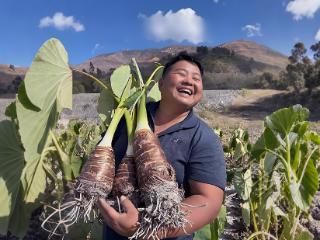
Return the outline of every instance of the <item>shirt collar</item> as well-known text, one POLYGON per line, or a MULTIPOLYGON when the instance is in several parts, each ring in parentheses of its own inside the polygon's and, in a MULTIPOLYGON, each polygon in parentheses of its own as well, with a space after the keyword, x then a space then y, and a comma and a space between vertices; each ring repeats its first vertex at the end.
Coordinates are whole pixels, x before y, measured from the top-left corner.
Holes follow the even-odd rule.
MULTIPOLYGON (((186 118, 182 121, 170 127, 164 131, 158 134, 159 137, 163 135, 168 134, 173 132, 178 131, 182 129, 186 129, 195 127, 198 121, 197 117, 194 115, 193 110, 194 109, 191 109, 186 118)), ((147 105, 149 124, 151 127, 154 132, 154 120, 155 114, 159 106, 159 103, 161 102, 151 102, 147 104, 147 105)))

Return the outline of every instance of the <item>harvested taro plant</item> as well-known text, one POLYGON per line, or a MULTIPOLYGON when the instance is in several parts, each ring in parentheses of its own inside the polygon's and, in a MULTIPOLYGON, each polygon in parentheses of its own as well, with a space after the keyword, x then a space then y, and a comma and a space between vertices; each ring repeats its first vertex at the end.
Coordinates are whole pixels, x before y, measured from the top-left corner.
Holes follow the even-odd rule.
POLYGON ((81 220, 88 222, 98 217, 98 213, 95 204, 99 198, 103 198, 107 199, 112 190, 115 173, 115 164, 114 153, 112 147, 112 140, 118 124, 122 117, 125 111, 123 103, 129 97, 132 79, 129 66, 123 66, 114 71, 113 78, 121 77, 125 82, 124 88, 122 88, 122 92, 118 99, 117 91, 114 98, 119 101, 119 103, 113 112, 112 119, 102 140, 99 142, 82 168, 80 175, 76 178, 71 190, 67 192, 57 207, 49 207, 54 211, 43 221, 42 226, 46 231, 50 232, 50 237, 54 235, 63 235, 68 232, 70 227, 81 220))
MULTIPOLYGON (((135 131, 133 147, 140 198, 143 206, 140 210, 141 212, 139 222, 140 224, 138 229, 130 239, 135 239, 147 237, 155 239, 159 239, 158 234, 162 238, 166 236, 167 232, 171 229, 176 228, 181 228, 185 229, 185 225, 189 223, 186 218, 186 212, 182 211, 181 207, 184 194, 183 190, 178 188, 175 171, 165 156, 157 137, 149 127, 146 108, 146 95, 144 92, 138 105, 137 118, 137 125, 135 131)), ((137 63, 133 60, 134 70, 141 84, 143 81, 137 63)), ((152 78, 152 75, 145 84, 148 85, 152 78)))

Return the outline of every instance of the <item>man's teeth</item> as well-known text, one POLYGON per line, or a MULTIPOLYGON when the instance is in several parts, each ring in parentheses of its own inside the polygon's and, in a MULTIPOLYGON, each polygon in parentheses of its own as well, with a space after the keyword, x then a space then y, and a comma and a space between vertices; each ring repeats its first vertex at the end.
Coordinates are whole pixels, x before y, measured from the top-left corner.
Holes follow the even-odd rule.
POLYGON ((179 92, 184 93, 190 95, 192 94, 191 90, 187 89, 180 89, 179 92))

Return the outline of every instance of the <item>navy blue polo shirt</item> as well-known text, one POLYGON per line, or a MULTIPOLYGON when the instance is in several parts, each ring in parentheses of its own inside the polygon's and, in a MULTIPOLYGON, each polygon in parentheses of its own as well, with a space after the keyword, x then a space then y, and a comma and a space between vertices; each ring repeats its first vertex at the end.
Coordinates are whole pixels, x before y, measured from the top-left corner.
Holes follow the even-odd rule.
MULTIPOLYGON (((191 110, 185 119, 158 134, 159 141, 168 161, 172 164, 176 172, 176 176, 179 187, 183 187, 185 191, 185 196, 189 197, 188 184, 188 180, 193 180, 214 185, 224 190, 226 182, 226 169, 223 150, 219 138, 208 125, 196 116, 191 110)), ((116 168, 117 168, 126 152, 127 142, 127 129, 123 118, 116 131, 113 143, 114 153, 115 151, 116 168)), ((159 102, 155 103, 151 103, 147 104, 149 124, 152 129, 154 129, 153 121, 159 102)), ((124 240, 128 238, 119 235, 110 228, 106 227, 104 234, 104 240, 124 240)), ((174 238, 166 238, 169 240, 189 240, 193 239, 193 235, 174 238)))

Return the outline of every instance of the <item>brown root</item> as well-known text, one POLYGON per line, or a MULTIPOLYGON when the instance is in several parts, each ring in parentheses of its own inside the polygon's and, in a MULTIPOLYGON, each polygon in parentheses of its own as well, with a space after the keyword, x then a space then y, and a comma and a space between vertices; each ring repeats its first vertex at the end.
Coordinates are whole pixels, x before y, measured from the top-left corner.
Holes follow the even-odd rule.
POLYGON ((176 183, 169 181, 165 181, 157 179, 153 179, 153 187, 149 189, 142 189, 142 200, 147 206, 142 210, 139 221, 140 224, 138 229, 130 239, 138 239, 142 238, 155 239, 166 238, 167 232, 171 229, 185 229, 186 224, 191 224, 186 218, 188 212, 182 211, 181 206, 181 201, 182 203, 184 193, 183 190, 179 189, 176 183))
POLYGON ((89 160, 85 164, 82 170, 80 176, 76 179, 75 190, 89 196, 89 198, 95 196, 102 197, 106 198, 111 191, 115 174, 115 168, 114 153, 112 147, 107 147, 97 146, 94 151, 90 156, 89 160))
POLYGON ((179 228, 185 230, 186 224, 192 224, 186 219, 187 212, 181 210, 184 194, 183 190, 179 189, 176 181, 175 172, 172 166, 167 160, 163 151, 157 138, 152 132, 143 129, 136 132, 134 143, 135 162, 137 170, 138 182, 141 200, 145 206, 141 213, 139 222, 140 224, 138 229, 130 239, 137 239, 147 237, 151 239, 159 239, 159 233, 161 238, 165 237, 170 229, 177 229, 179 228))
POLYGON ((49 238, 56 236, 63 236, 68 232, 70 227, 81 220, 88 222, 98 217, 95 205, 99 198, 106 198, 111 191, 114 175, 114 157, 113 150, 109 148, 97 146, 83 168, 80 175, 76 180, 73 190, 65 194, 63 200, 57 204, 57 207, 48 206, 52 211, 48 217, 42 223, 42 228, 50 233, 49 238))
POLYGON ((112 191, 112 196, 115 198, 119 197, 123 195, 129 198, 137 208, 138 204, 139 206, 139 196, 137 183, 135 166, 134 161, 134 157, 125 155, 123 159, 122 159, 118 169, 117 170, 112 191))

